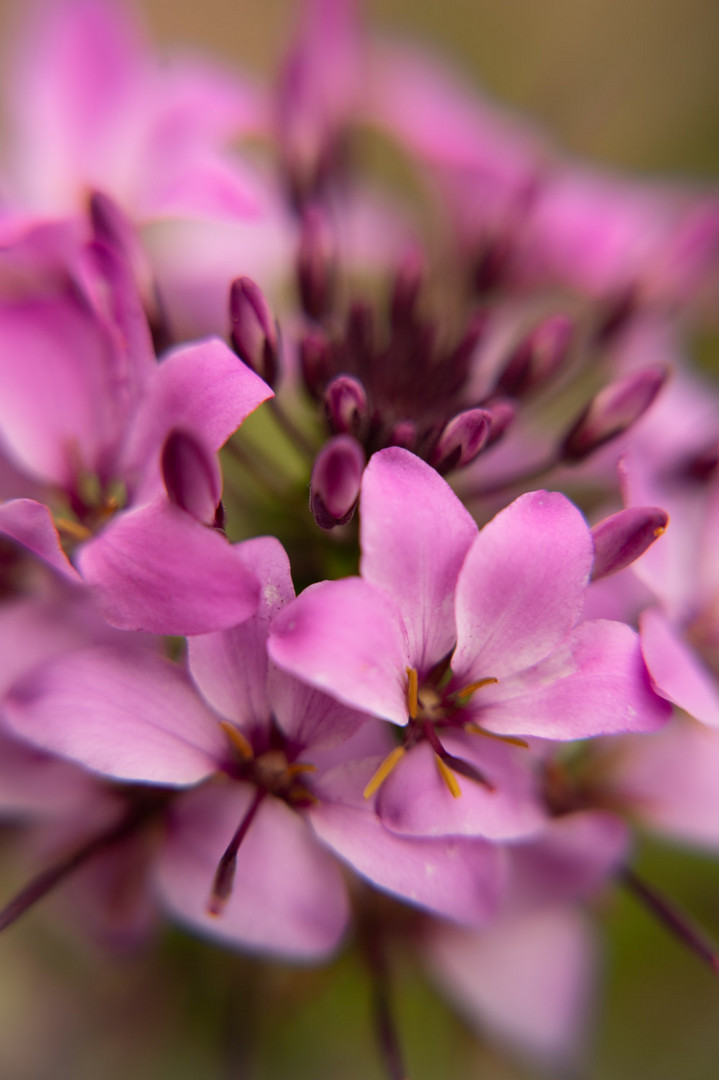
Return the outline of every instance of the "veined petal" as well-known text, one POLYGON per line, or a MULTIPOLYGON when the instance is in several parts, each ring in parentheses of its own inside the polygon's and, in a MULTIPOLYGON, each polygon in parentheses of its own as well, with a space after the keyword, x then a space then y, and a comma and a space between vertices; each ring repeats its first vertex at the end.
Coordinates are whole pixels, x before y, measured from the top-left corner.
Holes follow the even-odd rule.
POLYGON ((80 577, 61 548, 60 540, 49 510, 45 505, 29 499, 16 499, 0 505, 0 533, 29 551, 58 572, 65 578, 79 583, 80 577))
POLYGON ((719 687, 715 678, 658 608, 645 610, 640 617, 640 632, 643 654, 656 692, 674 703, 698 720, 714 728, 719 728, 719 687))
POLYGON ((175 807, 168 840, 158 865, 158 881, 163 899, 172 913, 198 931, 224 942, 297 959, 316 959, 327 955, 337 946, 347 924, 349 913, 347 897, 338 864, 318 842, 302 817, 280 801, 268 795, 258 809, 238 852, 234 887, 221 913, 214 917, 206 913, 215 871, 225 848, 250 805, 255 789, 247 784, 220 787, 209 786, 185 795, 175 807))
POLYGON ((371 769, 367 762, 357 761, 335 767, 314 786, 321 802, 307 812, 316 834, 342 858, 381 889, 392 893, 411 903, 471 926, 482 926, 495 914, 504 886, 504 854, 500 848, 478 838, 456 837, 437 839, 398 836, 386 829, 362 797, 362 788, 371 769))
POLYGON ((467 682, 490 675, 499 679, 537 663, 567 638, 579 616, 594 554, 590 530, 580 513, 566 497, 558 493, 532 492, 519 497, 481 530, 463 564, 457 587, 457 644, 452 667, 459 678, 467 682))
POLYGON ((410 662, 407 637, 401 617, 394 603, 386 593, 361 579, 348 578, 338 581, 322 582, 307 589, 278 615, 272 624, 268 644, 270 657, 280 668, 334 696, 346 704, 402 725, 407 723, 406 669, 410 662))
POLYGON ((161 496, 152 503, 119 516, 97 537, 82 548, 77 559, 84 580, 94 587, 101 607, 108 621, 121 628, 167 634, 198 634, 235 625, 251 615, 257 608, 259 587, 256 579, 222 534, 199 523, 161 496))
POLYGON ((426 741, 412 748, 381 786, 377 800, 377 812, 386 826, 397 834, 430 837, 454 835, 483 836, 493 840, 515 838, 533 834, 543 826, 547 816, 541 806, 536 782, 529 766, 522 758, 529 751, 470 734, 457 733, 441 736, 443 746, 451 754, 467 762, 484 776, 494 789, 459 774, 457 779, 462 794, 457 798, 453 797, 439 773, 431 746, 426 741))
POLYGON ((189 665, 192 677, 207 701, 225 717, 244 727, 258 726, 265 729, 269 724, 270 710, 267 687, 267 672, 268 666, 266 640, 270 620, 295 597, 288 557, 279 541, 272 537, 261 537, 236 545, 234 551, 241 562, 257 577, 259 584, 259 606, 253 616, 242 624, 219 632, 192 637, 188 644, 189 665))
POLYGON ((624 624, 601 620, 580 624, 566 644, 532 668, 482 690, 468 708, 476 703, 478 723, 497 733, 535 736, 557 740, 567 740, 632 731, 652 731, 662 726, 670 717, 671 707, 652 691, 636 633, 624 624))
POLYGON ((454 593, 462 563, 478 531, 475 522, 446 482, 431 468, 414 455, 397 446, 380 451, 373 456, 364 472, 360 502, 361 572, 363 578, 389 593, 397 604, 407 629, 413 666, 422 672, 445 656, 455 642, 454 593))
POLYGON ((161 656, 136 649, 100 646, 77 651, 40 665, 17 682, 7 694, 3 710, 7 722, 19 736, 47 750, 69 758, 93 770, 115 778, 167 785, 193 784, 215 771, 226 753, 226 742, 216 718, 201 700, 182 670, 161 656))

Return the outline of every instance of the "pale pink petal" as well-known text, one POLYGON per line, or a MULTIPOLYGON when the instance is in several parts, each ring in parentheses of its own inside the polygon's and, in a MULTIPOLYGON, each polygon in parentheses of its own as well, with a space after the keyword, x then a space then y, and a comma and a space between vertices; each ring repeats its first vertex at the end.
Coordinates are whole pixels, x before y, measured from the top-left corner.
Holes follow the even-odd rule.
POLYGON ((0 533, 38 557, 68 580, 80 583, 80 579, 61 547, 60 540, 49 510, 45 505, 29 499, 18 499, 0 505, 0 533))
POLYGON ((719 687, 715 678, 680 634, 658 608, 652 608, 643 612, 640 618, 640 631, 642 650, 651 678, 653 686, 658 693, 683 709, 698 720, 714 728, 719 728, 719 687))
POLYGON ((439 773, 432 748, 426 741, 410 749, 380 788, 377 800, 377 812, 389 829, 401 834, 430 837, 453 835, 482 836, 495 840, 527 836, 541 828, 546 820, 527 750, 500 744, 493 740, 476 735, 461 733, 446 735, 440 733, 442 744, 448 752, 473 766, 494 786, 494 791, 472 778, 456 775, 461 793, 459 797, 453 796, 439 773))
POLYGON ((331 696, 308 685, 271 664, 269 673, 268 686, 273 715, 279 727, 293 744, 302 748, 311 748, 311 757, 315 762, 317 746, 325 749, 342 744, 358 732, 369 719, 367 714, 351 708, 331 696))
POLYGON ((272 625, 268 643, 270 657, 281 668, 351 706, 404 725, 408 718, 406 695, 406 668, 410 663, 406 633, 399 613, 391 599, 382 591, 357 577, 312 585, 279 614, 272 625))
POLYGON ((98 791, 97 781, 76 765, 39 750, 0 729, 0 814, 3 818, 55 816, 91 804, 98 791))
POLYGON ((172 428, 181 428, 196 434, 216 452, 235 431, 242 422, 261 402, 273 396, 272 390, 219 339, 212 338, 205 341, 181 347, 168 354, 156 368, 137 413, 124 455, 124 472, 136 487, 135 502, 152 495, 159 484, 159 451, 172 428))
POLYGON ((499 921, 480 934, 438 925, 424 944, 424 951, 435 977, 462 1015, 484 1036, 487 1030, 527 1058, 532 1066, 558 1067, 576 1062, 585 1040, 595 978, 596 944, 587 921, 576 911, 566 906, 499 921))
POLYGON ((400 837, 385 828, 362 796, 362 788, 371 769, 371 762, 357 761, 338 766, 314 785, 321 802, 307 813, 317 834, 343 859, 380 888, 399 896, 407 901, 468 925, 482 926, 495 914, 504 885, 504 862, 502 849, 479 838, 454 837, 437 840, 415 837, 400 837))
POLYGON ((457 587, 457 645, 452 666, 458 677, 468 682, 485 677, 503 678, 539 662, 566 638, 579 617, 593 558, 593 547, 589 528, 578 510, 561 493, 531 492, 515 500, 482 529, 464 562, 457 587))
POLYGON ((192 677, 207 701, 225 717, 246 728, 268 729, 270 719, 270 708, 267 687, 267 671, 268 665, 266 643, 269 622, 294 596, 288 557, 279 541, 272 537, 262 537, 239 544, 234 549, 239 560, 256 576, 259 583, 259 606, 252 618, 225 631, 193 637, 188 644, 189 665, 192 677))
POLYGON ((172 913, 192 928, 222 942, 299 960, 323 958, 339 944, 349 917, 347 897, 338 865, 316 840, 303 818, 282 802, 268 795, 262 802, 239 849, 233 890, 223 911, 217 916, 208 915, 207 907, 218 862, 249 807, 255 791, 250 785, 240 784, 230 786, 205 787, 182 798, 176 806, 170 826, 169 836, 158 866, 158 881, 163 900, 172 913))
POLYGON ((15 733, 39 747, 72 759, 92 770, 115 778, 171 785, 192 784, 214 772, 227 754, 227 742, 213 713, 204 704, 181 669, 163 657, 134 648, 122 649, 99 645, 45 662, 14 684, 6 697, 2 712, 15 733))
POLYGON ((470 705, 478 722, 497 733, 531 735, 547 739, 564 740, 633 731, 651 731, 665 724, 671 712, 669 705, 652 691, 636 633, 623 624, 600 620, 581 624, 566 644, 535 666, 479 691, 470 705))
POLYGON ((446 655, 456 640, 454 620, 454 591, 462 563, 477 533, 476 524, 449 486, 433 469, 408 451, 393 446, 373 456, 364 472, 360 502, 361 573, 364 579, 385 590, 395 599, 407 629, 413 666, 422 673, 446 655))
POLYGON ((259 589, 256 579, 221 533, 199 523, 187 513, 160 497, 152 503, 120 515, 96 538, 84 545, 76 558, 85 582, 94 587, 97 599, 108 621, 119 628, 167 634, 199 634, 235 625, 256 611, 259 589))

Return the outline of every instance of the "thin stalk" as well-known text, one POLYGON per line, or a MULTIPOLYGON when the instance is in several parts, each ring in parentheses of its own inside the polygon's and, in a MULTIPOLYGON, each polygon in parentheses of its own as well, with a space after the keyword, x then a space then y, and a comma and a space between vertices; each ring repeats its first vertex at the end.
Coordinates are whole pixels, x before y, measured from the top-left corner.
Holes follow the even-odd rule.
POLYGON ((274 397, 269 400, 267 404, 277 424, 293 444, 311 463, 317 454, 317 449, 295 423, 280 403, 278 398, 274 397))
POLYGON ((646 882, 629 868, 625 868, 621 875, 621 881, 637 899, 641 901, 670 933, 685 945, 717 974, 719 974, 719 953, 715 945, 703 929, 695 924, 677 905, 662 894, 658 889, 646 882))

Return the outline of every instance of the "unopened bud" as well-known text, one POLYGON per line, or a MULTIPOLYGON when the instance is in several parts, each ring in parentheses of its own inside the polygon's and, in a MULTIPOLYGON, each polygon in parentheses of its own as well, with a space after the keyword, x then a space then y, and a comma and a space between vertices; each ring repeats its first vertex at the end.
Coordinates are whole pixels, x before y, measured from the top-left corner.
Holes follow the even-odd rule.
POLYGON ((390 305, 390 320, 394 327, 412 320, 416 311, 417 300, 423 284, 426 270, 424 257, 419 248, 412 248, 404 256, 396 272, 390 305))
POLYGON ((408 420, 404 420, 396 423, 391 430, 387 440, 387 445, 400 447, 414 452, 418 444, 418 434, 417 425, 412 421, 408 420))
POLYGON ((335 268, 334 247, 328 221, 324 215, 318 208, 313 206, 308 208, 303 215, 298 260, 298 276, 301 302, 306 315, 315 320, 321 320, 331 310, 335 280, 335 268))
POLYGON ((560 447, 561 460, 571 462, 579 462, 606 443, 628 430, 650 407, 666 380, 668 372, 666 368, 654 366, 645 368, 610 383, 597 394, 583 411, 565 436, 560 447))
POLYGON ((348 434, 360 439, 368 419, 368 408, 367 397, 362 383, 357 379, 348 375, 339 375, 328 384, 325 393, 325 409, 328 421, 334 434, 348 434))
POLYGON ((365 463, 365 454, 359 443, 349 435, 338 435, 327 442, 317 456, 312 471, 310 497, 310 508, 319 527, 329 530, 338 525, 346 524, 352 517, 359 497, 361 481, 365 463))
POLYGON ((624 569, 642 555, 665 531, 669 520, 668 515, 664 510, 654 507, 630 507, 606 518, 593 527, 591 531, 595 552, 592 580, 595 581, 624 569))
POLYGON ((631 321, 638 310, 640 301, 636 286, 630 286, 619 291, 605 301, 604 306, 600 311, 598 321, 593 334, 595 343, 600 346, 605 346, 622 333, 631 321))
POLYGON ((437 471, 443 474, 469 464, 486 445, 491 429, 491 415, 486 409, 474 408, 458 414, 446 424, 431 453, 429 461, 437 471))
POLYGON ((488 411, 490 415, 490 429, 486 444, 486 448, 497 442, 504 434, 514 420, 516 413, 515 406, 509 401, 503 399, 499 399, 492 402, 491 406, 488 411))
POLYGON ((168 496, 172 502, 204 524, 215 525, 218 520, 218 507, 220 503, 222 482, 220 470, 216 455, 200 442, 196 436, 180 429, 174 429, 168 436, 161 452, 161 472, 168 496))
POLYGON ((477 348, 481 341, 485 336, 489 320, 488 314, 484 311, 477 310, 471 315, 462 337, 452 353, 452 366, 458 371, 466 372, 477 348))
POLYGON ((271 386, 275 384, 278 373, 278 336, 276 322, 261 290, 249 277, 239 277, 231 283, 230 297, 231 339, 234 350, 243 362, 271 386))
POLYGON ((313 399, 320 400, 327 384, 335 370, 333 355, 334 351, 332 343, 329 339, 321 330, 317 329, 310 332, 301 339, 299 349, 300 368, 307 391, 313 399))
POLYGON ((539 323, 516 347, 498 378, 495 392, 516 397, 520 397, 546 382, 558 371, 568 357, 572 334, 572 323, 566 316, 557 315, 548 318, 539 323))

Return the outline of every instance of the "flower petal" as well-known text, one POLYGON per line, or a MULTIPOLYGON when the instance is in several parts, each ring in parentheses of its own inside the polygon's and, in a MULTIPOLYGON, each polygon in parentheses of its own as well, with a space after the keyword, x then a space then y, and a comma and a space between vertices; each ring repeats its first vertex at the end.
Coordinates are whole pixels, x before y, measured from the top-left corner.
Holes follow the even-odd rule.
POLYGON ((590 531, 581 514, 566 497, 558 493, 530 492, 518 498, 480 531, 462 567, 457 588, 457 644, 452 667, 457 675, 468 682, 486 676, 501 678, 537 663, 565 640, 579 617, 593 558, 593 546, 590 531))
POLYGON ((640 632, 643 655, 649 670, 653 687, 660 694, 683 709, 696 719, 714 728, 719 728, 719 689, 716 680, 659 609, 651 608, 642 613, 640 620, 640 632))

